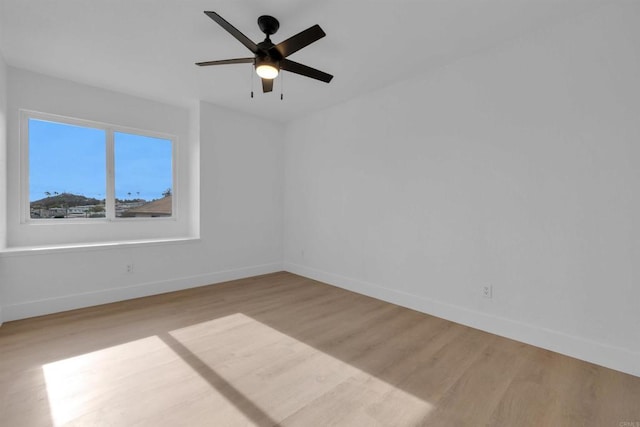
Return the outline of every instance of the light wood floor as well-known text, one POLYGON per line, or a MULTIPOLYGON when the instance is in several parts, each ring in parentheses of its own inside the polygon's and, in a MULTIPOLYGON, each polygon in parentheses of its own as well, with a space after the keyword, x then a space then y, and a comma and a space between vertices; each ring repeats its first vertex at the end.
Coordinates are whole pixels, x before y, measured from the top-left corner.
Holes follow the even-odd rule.
POLYGON ((8 323, 0 329, 0 425, 9 427, 67 425, 90 426, 225 426, 246 425, 320 426, 329 425, 358 426, 585 426, 640 427, 640 379, 580 361, 286 273, 279 273, 228 283, 8 323))

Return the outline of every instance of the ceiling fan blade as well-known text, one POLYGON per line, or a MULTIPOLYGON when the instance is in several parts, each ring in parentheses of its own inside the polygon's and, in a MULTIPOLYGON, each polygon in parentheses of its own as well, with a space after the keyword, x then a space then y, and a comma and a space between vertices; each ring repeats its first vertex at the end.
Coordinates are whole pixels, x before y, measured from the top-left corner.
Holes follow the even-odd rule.
POLYGON ((324 72, 302 64, 286 59, 282 59, 280 62, 280 68, 291 72, 315 79, 328 83, 330 82, 333 76, 324 72))
POLYGON ((217 23, 228 32, 255 54, 258 53, 259 50, 256 44, 232 25, 219 15, 217 13, 210 11, 204 11, 204 13, 217 23))
POLYGON ((263 78, 262 81, 263 92, 265 93, 270 92, 273 90, 273 79, 267 79, 263 78))
POLYGON ((202 66, 219 65, 232 64, 253 63, 255 59, 256 58, 235 58, 237 59, 218 60, 201 62, 195 63, 195 65, 202 66))
POLYGON ((319 25, 315 25, 293 36, 270 49, 270 51, 277 50, 283 58, 285 58, 297 51, 320 39, 326 35, 319 25))

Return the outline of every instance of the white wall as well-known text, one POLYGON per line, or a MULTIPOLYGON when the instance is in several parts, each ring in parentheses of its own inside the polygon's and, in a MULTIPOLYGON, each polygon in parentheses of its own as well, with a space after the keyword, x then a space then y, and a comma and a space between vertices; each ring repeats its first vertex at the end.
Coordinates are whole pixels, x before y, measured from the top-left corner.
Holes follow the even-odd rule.
POLYGON ((6 222, 4 213, 6 212, 6 192, 7 188, 6 171, 6 156, 7 152, 6 147, 7 132, 6 127, 7 99, 7 66, 0 51, 0 251, 6 247, 6 222))
POLYGON ((295 122, 288 127, 285 140, 285 269, 330 283, 640 376, 640 228, 637 223, 640 216, 640 55, 640 3, 599 9, 564 25, 524 37, 411 81, 406 81, 295 122), (482 299, 480 289, 485 283, 493 286, 493 299, 482 299))
MULTIPOLYGON (((93 119, 146 129, 158 123, 143 120, 157 113, 167 126, 177 123, 180 133, 192 138, 190 150, 181 152, 194 163, 184 172, 196 181, 188 187, 199 193, 199 212, 190 212, 191 216, 200 217, 200 222, 190 226, 201 238, 170 243, 117 245, 76 249, 15 250, 0 253, 0 283, 3 287, 2 302, 5 321, 212 283, 281 270, 282 248, 282 126, 203 103, 187 110, 17 70, 10 70, 10 79, 23 85, 28 80, 38 85, 38 89, 48 94, 65 89, 72 91, 76 106, 47 96, 47 105, 41 104, 39 110, 72 116, 84 111, 93 119), (121 123, 126 114, 119 116, 118 109, 126 111, 141 105, 146 106, 149 115, 129 115, 131 122, 121 123), (128 274, 125 270, 128 263, 134 263, 134 273, 128 274), (74 111, 59 111, 67 105, 74 111)), ((24 93, 12 87, 10 93, 21 100, 26 99, 24 93)), ((9 139, 9 154, 15 153, 17 141, 13 137, 9 139)), ((19 108, 18 101, 9 98, 10 108, 19 108)), ((198 208, 193 197, 188 206, 198 208)), ((17 225, 9 221, 9 233, 17 225)), ((9 118, 15 117, 16 111, 10 111, 9 118)))
POLYGON ((281 267, 282 258, 283 160, 283 125, 201 102, 201 124, 201 235, 204 246, 201 257, 222 270, 264 264, 281 267))
MULTIPOLYGON (((6 192, 7 188, 6 171, 6 138, 7 134, 6 129, 7 81, 6 76, 7 72, 7 68, 0 50, 0 251, 6 247, 6 192)), ((4 282, 0 282, 0 326, 3 321, 3 314, 2 309, 4 298, 4 282)), ((1 272, 3 263, 0 258, 0 270, 1 272)))

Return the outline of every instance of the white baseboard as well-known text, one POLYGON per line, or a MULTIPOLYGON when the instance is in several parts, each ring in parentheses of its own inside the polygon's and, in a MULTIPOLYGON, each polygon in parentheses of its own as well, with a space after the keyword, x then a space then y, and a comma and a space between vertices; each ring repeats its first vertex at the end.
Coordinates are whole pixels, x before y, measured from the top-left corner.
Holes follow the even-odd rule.
POLYGON ((585 361, 640 377, 640 355, 624 348, 616 347, 529 324, 445 303, 432 299, 379 286, 359 280, 319 270, 286 261, 283 266, 284 270, 293 273, 378 299, 498 335, 546 349, 585 361))
POLYGON ((49 314, 136 298, 213 284, 265 274, 282 271, 282 263, 273 263, 237 269, 179 278, 138 284, 126 287, 106 289, 100 291, 76 294, 25 302, 2 307, 0 320, 9 321, 49 314))

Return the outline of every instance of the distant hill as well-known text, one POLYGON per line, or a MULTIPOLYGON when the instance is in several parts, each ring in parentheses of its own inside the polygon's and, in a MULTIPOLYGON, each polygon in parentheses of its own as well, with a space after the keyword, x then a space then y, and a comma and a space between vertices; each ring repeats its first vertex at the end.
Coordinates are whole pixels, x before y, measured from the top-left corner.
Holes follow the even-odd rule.
POLYGON ((91 205, 98 205, 103 203, 102 201, 94 198, 88 198, 84 196, 67 193, 60 194, 44 198, 36 201, 32 201, 30 204, 32 208, 41 209, 47 209, 57 207, 69 207, 91 205))

